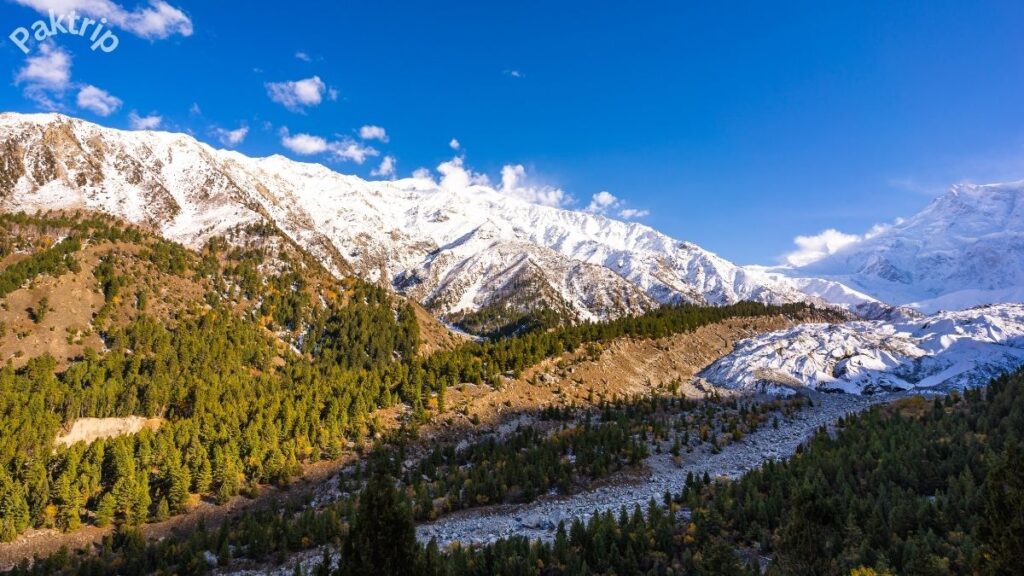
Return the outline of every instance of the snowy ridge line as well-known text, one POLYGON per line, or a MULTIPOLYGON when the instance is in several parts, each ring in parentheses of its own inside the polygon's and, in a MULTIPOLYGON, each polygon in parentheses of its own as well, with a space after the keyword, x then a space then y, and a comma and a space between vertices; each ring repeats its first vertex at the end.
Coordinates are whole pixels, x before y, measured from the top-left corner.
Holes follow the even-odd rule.
POLYGON ((683 302, 723 305, 745 300, 776 304, 804 301, 833 302, 851 306, 874 300, 830 281, 797 280, 736 265, 693 244, 671 238, 643 224, 619 221, 599 215, 532 204, 486 186, 445 187, 426 177, 376 182, 338 173, 321 165, 297 162, 278 156, 252 159, 234 151, 217 150, 183 134, 115 130, 56 114, 0 114, 0 211, 88 208, 152 227, 166 237, 193 247, 238 225, 270 221, 337 275, 349 268, 366 280, 383 283, 417 300, 441 318, 507 301, 510 294, 529 293, 528 301, 565 311, 580 319, 605 319, 646 311, 663 304, 683 302))
POLYGON ((833 254, 799 268, 783 270, 788 275, 822 278, 838 282, 890 304, 911 306, 924 313, 963 309, 977 305, 1007 302, 1024 302, 1024 181, 998 184, 958 184, 917 214, 903 221, 881 227, 875 233, 842 248, 833 254))

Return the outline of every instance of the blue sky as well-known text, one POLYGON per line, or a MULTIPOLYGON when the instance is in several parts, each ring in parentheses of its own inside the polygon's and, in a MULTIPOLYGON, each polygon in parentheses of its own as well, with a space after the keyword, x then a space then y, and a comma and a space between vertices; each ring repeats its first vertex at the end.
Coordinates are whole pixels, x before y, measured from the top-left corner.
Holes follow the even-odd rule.
POLYGON ((634 217, 676 237, 690 240, 739 263, 775 263, 793 248, 793 238, 833 228, 854 234, 917 211, 953 182, 1024 179, 1024 2, 532 2, 262 2, 173 0, 139 4, 106 0, 0 0, 3 39, 0 50, 8 78, 0 84, 0 109, 26 112, 52 108, 114 127, 151 126, 193 132, 199 139, 254 155, 284 154, 368 177, 390 156, 399 178, 463 155, 465 165, 499 183, 504 165, 522 165, 531 183, 564 190, 583 209, 597 192, 608 191, 618 203, 595 206, 614 216, 625 209, 648 214, 634 217), (49 6, 63 12, 75 7, 107 17, 120 42, 114 52, 91 51, 89 39, 61 34, 24 54, 7 36, 19 26, 29 27, 49 6))

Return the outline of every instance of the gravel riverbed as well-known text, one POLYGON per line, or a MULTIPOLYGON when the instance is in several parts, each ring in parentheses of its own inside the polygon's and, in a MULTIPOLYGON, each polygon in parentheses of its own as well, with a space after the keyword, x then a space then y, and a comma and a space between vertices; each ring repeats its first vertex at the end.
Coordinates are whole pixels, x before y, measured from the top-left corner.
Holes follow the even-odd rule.
POLYGON ((767 461, 787 458, 821 426, 831 426, 842 416, 861 411, 872 405, 893 400, 897 395, 858 396, 841 394, 812 394, 814 406, 801 410, 788 421, 783 420, 778 429, 767 425, 738 442, 727 445, 716 454, 708 452, 686 454, 681 464, 676 464, 668 453, 654 454, 647 459, 646 466, 639 476, 633 475, 628 482, 607 485, 565 497, 547 497, 529 504, 480 508, 454 513, 431 523, 418 526, 417 537, 424 542, 434 539, 443 547, 455 542, 466 544, 480 544, 515 535, 536 539, 552 540, 559 521, 565 521, 567 526, 575 517, 585 521, 596 512, 615 511, 624 506, 631 511, 634 505, 646 506, 651 498, 661 502, 666 491, 676 493, 680 491, 688 474, 735 478, 767 461))

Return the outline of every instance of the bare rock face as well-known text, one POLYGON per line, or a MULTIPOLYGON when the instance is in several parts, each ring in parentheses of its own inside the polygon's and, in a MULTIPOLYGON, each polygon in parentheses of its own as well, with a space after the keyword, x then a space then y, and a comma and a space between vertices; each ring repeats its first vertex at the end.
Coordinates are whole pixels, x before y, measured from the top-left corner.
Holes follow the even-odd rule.
POLYGON ((79 442, 91 443, 97 440, 138 433, 144 429, 157 430, 163 422, 161 418, 148 418, 137 416, 115 418, 82 418, 75 420, 67 431, 55 440, 55 444, 63 446, 71 446, 79 442))
POLYGON ((0 200, 1 200, 13 194, 15 186, 18 182, 25 174, 25 169, 23 161, 24 152, 17 142, 10 140, 6 140, 0 147, 0 200))

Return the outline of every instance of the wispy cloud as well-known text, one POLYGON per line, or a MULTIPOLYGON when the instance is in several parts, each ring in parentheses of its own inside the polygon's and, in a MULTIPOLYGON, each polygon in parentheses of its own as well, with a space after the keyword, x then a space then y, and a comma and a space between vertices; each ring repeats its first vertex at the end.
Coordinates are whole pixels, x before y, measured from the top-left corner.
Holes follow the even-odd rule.
POLYGON ((598 214, 605 214, 608 210, 616 207, 621 203, 619 199, 609 192, 605 191, 601 191, 593 195, 590 203, 585 209, 586 212, 598 214))
POLYGON ((65 91, 70 87, 72 59, 67 52, 51 43, 47 42, 39 45, 37 55, 27 58, 24 67, 19 70, 15 77, 15 84, 23 88, 24 95, 46 109, 55 110, 60 108, 60 101, 65 91))
POLYGON ((293 135, 285 134, 282 137, 282 145, 296 154, 305 155, 313 155, 320 154, 327 151, 328 144, 325 138, 302 133, 293 135))
POLYGON ((319 76, 315 76, 301 80, 281 82, 270 82, 265 85, 269 96, 271 100, 282 105, 287 109, 293 112, 302 112, 306 108, 318 106, 323 102, 325 95, 328 99, 336 100, 338 94, 336 90, 327 86, 319 76))
POLYGON ((249 129, 246 125, 233 130, 216 127, 212 130, 222 144, 229 147, 235 147, 242 143, 248 135, 249 129))
POLYGON ((397 162, 394 156, 384 156, 379 166, 371 172, 371 176, 393 178, 396 173, 396 164, 397 162))
POLYGON ((76 103, 79 108, 88 110, 102 117, 107 117, 117 111, 122 105, 122 101, 118 98, 99 88, 91 85, 87 85, 80 89, 77 95, 76 103))
POLYGON ((946 186, 941 184, 926 184, 912 177, 903 177, 899 178, 892 178, 887 181, 888 187, 895 190, 903 191, 933 197, 942 193, 946 186))
POLYGON ((302 133, 291 135, 286 129, 281 131, 281 142, 284 147, 297 154, 305 156, 310 156, 328 153, 331 159, 342 161, 351 161, 362 165, 368 158, 379 156, 380 152, 371 147, 360 143, 350 138, 343 138, 339 140, 330 141, 323 137, 302 133))
POLYGON ((555 207, 565 207, 573 202, 573 198, 560 188, 537 182, 535 178, 528 175, 524 165, 505 165, 501 171, 502 182, 498 192, 536 204, 555 207))
POLYGON ((489 178, 485 174, 477 173, 465 166, 465 160, 463 156, 458 156, 447 161, 443 162, 437 167, 437 171, 441 174, 440 186, 445 189, 452 190, 462 190, 474 185, 480 185, 485 186, 490 184, 489 178))
POLYGON ((129 115, 129 122, 132 129, 137 130, 154 130, 160 127, 163 121, 162 116, 155 114, 150 114, 146 116, 141 116, 135 111, 131 111, 129 115))
POLYGON ((386 143, 389 139, 386 131, 383 127, 372 125, 365 125, 360 128, 359 133, 360 138, 367 140, 377 140, 386 143))
POLYGON ((649 210, 643 209, 626 208, 619 211, 619 217, 628 220, 632 220, 646 218, 649 214, 649 210))
POLYGON ((885 232, 894 226, 902 223, 903 219, 897 219, 893 224, 876 224, 867 232, 863 234, 853 234, 845 233, 835 229, 827 229, 815 235, 801 235, 794 238, 794 243, 797 249, 787 254, 784 258, 786 264, 796 267, 806 266, 825 258, 855 244, 865 241, 885 232))
POLYGON ((600 191, 592 196, 590 203, 584 210, 589 213, 605 215, 616 210, 619 218, 631 220, 643 218, 649 215, 648 210, 625 207, 626 202, 607 191, 600 191))

